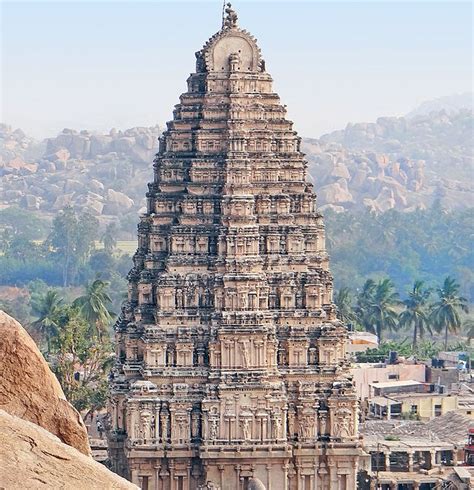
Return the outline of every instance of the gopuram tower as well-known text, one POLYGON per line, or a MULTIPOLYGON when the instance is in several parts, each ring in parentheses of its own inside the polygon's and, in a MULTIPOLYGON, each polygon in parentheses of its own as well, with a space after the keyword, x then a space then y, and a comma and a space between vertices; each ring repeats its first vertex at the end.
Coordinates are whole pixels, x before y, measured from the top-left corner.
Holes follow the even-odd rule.
POLYGON ((117 361, 111 375, 109 453, 114 470, 126 476, 143 489, 176 490, 218 489, 223 490, 355 490, 359 453, 357 402, 349 376, 345 356, 346 328, 336 319, 322 217, 317 210, 312 185, 307 182, 307 165, 296 134, 276 93, 254 37, 237 26, 237 15, 228 4, 222 29, 197 53, 196 71, 188 79, 188 91, 183 94, 159 142, 159 151, 154 162, 154 179, 147 194, 147 210, 138 227, 138 247, 129 276, 128 300, 116 325, 117 361))

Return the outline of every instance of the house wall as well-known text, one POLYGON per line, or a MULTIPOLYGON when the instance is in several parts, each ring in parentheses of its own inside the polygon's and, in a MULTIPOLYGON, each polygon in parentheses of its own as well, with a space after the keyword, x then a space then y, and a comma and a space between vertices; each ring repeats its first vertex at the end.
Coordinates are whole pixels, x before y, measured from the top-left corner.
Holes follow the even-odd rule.
POLYGON ((406 364, 382 365, 366 364, 368 365, 352 368, 351 373, 353 377, 357 395, 359 399, 364 400, 370 396, 369 383, 377 382, 400 381, 405 381, 412 380, 421 382, 425 382, 426 368, 425 364, 406 364), (398 376, 395 380, 389 376, 398 376))
POLYGON ((414 404, 418 407, 417 412, 421 419, 422 420, 429 420, 435 417, 435 405, 441 405, 441 415, 443 415, 449 411, 456 410, 458 405, 458 400, 457 396, 450 396, 434 395, 429 397, 407 397, 402 400, 402 413, 411 413, 411 408, 414 404))

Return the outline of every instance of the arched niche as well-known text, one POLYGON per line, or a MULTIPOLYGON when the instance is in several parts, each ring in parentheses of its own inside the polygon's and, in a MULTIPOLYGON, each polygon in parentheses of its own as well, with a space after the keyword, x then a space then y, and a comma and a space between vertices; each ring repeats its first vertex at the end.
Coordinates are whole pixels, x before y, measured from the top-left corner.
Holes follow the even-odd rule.
POLYGON ((233 54, 238 54, 240 60, 239 67, 239 71, 246 72, 258 71, 258 48, 245 35, 238 33, 233 33, 230 35, 224 36, 215 43, 208 59, 210 63, 209 71, 222 72, 229 72, 230 68, 229 57, 233 54))

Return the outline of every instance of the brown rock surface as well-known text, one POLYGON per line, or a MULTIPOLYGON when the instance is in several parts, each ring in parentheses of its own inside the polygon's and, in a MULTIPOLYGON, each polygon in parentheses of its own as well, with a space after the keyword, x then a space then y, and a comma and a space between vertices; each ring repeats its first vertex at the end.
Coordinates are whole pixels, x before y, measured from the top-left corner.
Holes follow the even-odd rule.
POLYGON ((123 479, 92 459, 82 454, 74 448, 64 444, 54 435, 38 426, 0 410, 0 487, 10 490, 23 489, 72 489, 76 490, 111 489, 137 489, 138 487, 123 479))
POLYGON ((0 408, 11 414, 38 425, 58 436, 60 440, 87 455, 91 453, 86 428, 79 414, 66 399, 58 381, 40 352, 35 343, 26 331, 18 322, 4 312, 0 310, 0 408))

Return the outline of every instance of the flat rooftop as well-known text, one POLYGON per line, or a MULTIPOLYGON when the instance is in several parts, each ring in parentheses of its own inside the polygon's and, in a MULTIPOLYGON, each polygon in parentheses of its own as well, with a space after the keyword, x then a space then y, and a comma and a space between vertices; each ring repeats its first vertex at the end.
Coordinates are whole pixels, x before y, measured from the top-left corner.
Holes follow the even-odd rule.
POLYGON ((375 382, 369 383, 369 386, 371 386, 375 388, 385 388, 411 386, 421 385, 425 384, 418 381, 412 380, 405 380, 403 381, 397 381, 379 382, 375 382))
POLYGON ((466 444, 468 435, 469 429, 474 428, 474 420, 457 411, 450 411, 443 415, 426 422, 405 420, 368 420, 360 425, 360 433, 363 435, 367 445, 372 445, 378 441, 384 444, 404 444, 420 446, 430 442, 433 447, 445 444, 452 444, 462 447, 466 444), (396 436, 400 441, 385 441, 386 436, 396 436))

